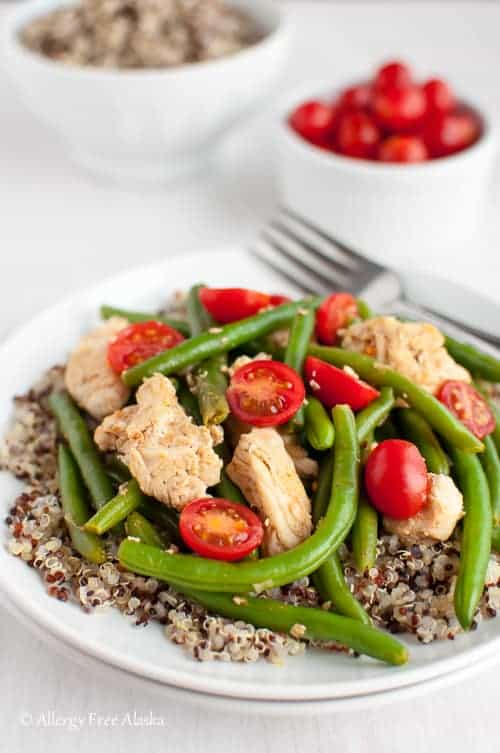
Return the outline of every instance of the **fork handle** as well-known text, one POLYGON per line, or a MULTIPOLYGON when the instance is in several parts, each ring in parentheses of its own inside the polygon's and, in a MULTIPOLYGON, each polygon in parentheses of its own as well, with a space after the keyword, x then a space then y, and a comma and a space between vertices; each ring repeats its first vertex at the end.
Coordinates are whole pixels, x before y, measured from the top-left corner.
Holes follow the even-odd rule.
POLYGON ((416 304, 404 300, 398 299, 387 306, 384 313, 391 314, 405 318, 429 322, 437 327, 444 333, 456 339, 467 343, 476 347, 483 352, 495 358, 500 359, 500 349, 494 346, 482 338, 460 327, 416 304))

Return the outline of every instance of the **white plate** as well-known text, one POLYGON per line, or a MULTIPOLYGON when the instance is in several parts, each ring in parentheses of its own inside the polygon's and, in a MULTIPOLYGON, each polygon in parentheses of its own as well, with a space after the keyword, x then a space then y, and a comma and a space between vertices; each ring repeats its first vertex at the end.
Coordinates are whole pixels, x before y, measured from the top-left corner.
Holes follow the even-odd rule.
MULTIPOLYGON (((289 658, 282 669, 263 662, 250 665, 209 663, 199 664, 187 657, 180 648, 168 642, 159 626, 136 629, 115 610, 89 616, 77 608, 48 597, 40 583, 37 573, 12 556, 1 546, 0 551, 0 586, 12 603, 31 623, 78 651, 146 679, 187 690, 242 699, 285 701, 309 701, 362 696, 420 683, 467 667, 495 653, 500 646, 500 622, 493 620, 484 623, 479 630, 450 641, 423 646, 407 638, 412 660, 406 667, 393 668, 363 657, 359 659, 312 650, 299 657, 289 658)), ((12 335, 0 348, 0 357, 3 367, 0 379, 0 433, 5 430, 12 412, 11 396, 27 389, 44 369, 57 362, 62 362, 80 334, 97 322, 99 304, 106 303, 145 310, 157 308, 173 290, 184 289, 197 280, 220 285, 242 285, 291 293, 295 292, 239 249, 225 249, 180 257, 152 266, 132 270, 48 310, 12 335)), ((0 475, 0 503, 4 513, 21 486, 5 473, 0 475)), ((2 527, 1 537, 5 542, 6 528, 2 527)))

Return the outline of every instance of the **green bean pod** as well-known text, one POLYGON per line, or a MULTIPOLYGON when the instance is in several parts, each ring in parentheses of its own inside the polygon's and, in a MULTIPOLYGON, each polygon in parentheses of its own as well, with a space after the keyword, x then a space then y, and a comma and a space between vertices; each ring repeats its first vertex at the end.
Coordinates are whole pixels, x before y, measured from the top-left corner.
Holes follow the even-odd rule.
POLYGON ((360 573, 364 573, 374 566, 377 555, 378 527, 378 516, 376 511, 366 498, 361 496, 359 501, 357 513, 353 526, 351 534, 351 540, 354 563, 357 569, 360 573))
POLYGON ((484 440, 485 450, 479 456, 483 469, 487 479, 490 493, 490 499, 494 526, 500 525, 500 459, 494 442, 491 436, 487 436, 484 440))
POLYGON ((491 399, 487 392, 484 390, 483 386, 475 382, 474 385, 476 388, 484 398, 492 411, 495 418, 496 424, 494 429, 490 436, 494 442, 498 453, 500 454, 500 411, 496 405, 491 399))
POLYGON ((114 456, 106 460, 105 468, 107 473, 115 483, 120 484, 124 483, 130 480, 131 476, 128 467, 116 456, 114 456))
POLYGON ((494 526, 492 532, 492 538, 491 543, 492 551, 497 552, 495 553, 500 553, 500 526, 494 526))
POLYGON ((375 430, 374 435, 375 441, 379 442, 389 439, 396 439, 400 436, 397 428, 390 414, 387 419, 375 430))
POLYGON ((391 387, 382 387, 381 392, 379 397, 373 401, 365 408, 358 413, 356 417, 356 423, 358 438, 360 444, 364 443, 372 432, 380 425, 382 424, 389 415, 395 403, 393 391, 391 387))
POLYGON ((436 436, 424 418, 416 411, 410 408, 404 408, 397 411, 396 415, 396 419, 404 438, 416 445, 426 462, 427 470, 432 473, 449 475, 450 471, 450 467, 448 459, 436 436))
POLYGON ((279 600, 248 597, 236 597, 220 593, 210 593, 185 588, 181 591, 186 597, 199 603, 211 612, 236 620, 241 620, 259 627, 294 635, 300 634, 300 638, 330 641, 337 641, 357 652, 394 665, 401 665, 407 663, 408 655, 407 648, 391 636, 359 621, 344 617, 322 609, 288 605, 279 600))
POLYGON ((341 368, 348 365, 355 370, 360 377, 371 384, 380 387, 392 387, 396 395, 400 396, 404 399, 424 417, 431 426, 444 438, 459 449, 469 452, 475 453, 483 451, 483 445, 444 405, 428 392, 422 389, 401 374, 365 355, 340 348, 310 345, 309 354, 341 368))
MULTIPOLYGON (((288 342, 285 352, 284 359, 284 363, 294 369, 298 374, 302 374, 303 366, 307 353, 307 349, 313 333, 315 324, 315 310, 311 308, 305 307, 297 311, 291 325, 288 342)), ((290 422, 295 429, 301 429, 304 425, 304 406, 301 406, 296 413, 290 422)))
POLYGON ((328 508, 313 534, 295 548, 267 558, 254 561, 245 561, 236 564, 180 554, 169 554, 130 540, 122 541, 117 555, 122 565, 133 572, 154 577, 180 588, 196 588, 201 590, 237 593, 252 591, 260 592, 269 588, 284 585, 314 572, 343 541, 348 534, 355 516, 358 490, 359 451, 353 414, 349 406, 335 406, 333 411, 337 442, 334 463, 334 479, 328 508))
POLYGON ((312 396, 308 396, 304 411, 305 417, 305 429, 307 441, 316 451, 324 451, 330 449, 333 445, 335 437, 335 432, 333 424, 326 410, 320 401, 316 398, 312 396))
POLYGON ((174 543, 179 546, 183 544, 180 536, 178 526, 178 515, 174 510, 159 502, 149 497, 144 496, 137 510, 141 514, 161 529, 161 533, 165 544, 174 543))
POLYGON ((494 382, 500 382, 500 360, 482 352, 472 345, 460 342, 448 336, 445 336, 445 346, 448 352, 453 359, 467 369, 470 373, 487 381, 494 382))
POLYGON ((132 478, 126 485, 126 489, 111 499, 94 514, 85 524, 84 529, 89 532, 102 535, 112 528, 126 519, 130 513, 137 509, 143 500, 144 496, 136 480, 132 478))
POLYGON ((114 494, 112 482, 106 472, 105 467, 94 444, 86 423, 76 406, 67 392, 53 392, 48 399, 50 409, 57 420, 60 431, 67 441, 91 496, 94 506, 98 509, 104 505, 114 494))
POLYGON ((371 624, 371 619, 360 603, 352 593, 345 579, 342 565, 338 555, 335 551, 321 566, 312 576, 314 585, 321 596, 325 601, 331 601, 336 611, 340 614, 366 624, 371 624))
POLYGON ((322 299, 318 298, 288 303, 263 311, 252 317, 246 318, 219 328, 217 332, 205 332, 197 336, 185 341, 174 347, 125 371, 122 375, 123 382, 131 387, 140 384, 144 378, 149 377, 158 372, 167 375, 181 371, 188 367, 199 363, 207 358, 227 352, 246 342, 266 335, 275 330, 287 325, 293 318, 297 310, 306 306, 317 307, 322 299))
POLYGON ((191 335, 189 326, 187 322, 177 318, 171 317, 156 313, 146 313, 127 310, 106 305, 102 305, 100 309, 101 318, 105 320, 115 316, 126 318, 130 323, 136 323, 146 321, 159 321, 175 329, 187 338, 191 335))
POLYGON ((81 527, 89 518, 90 512, 85 496, 85 491, 78 467, 69 449, 61 443, 58 449, 58 472, 60 496, 66 525, 74 548, 86 559, 96 564, 102 564, 106 559, 106 553, 102 542, 97 536, 83 531, 81 527))
POLYGON ((324 516, 329 504, 331 492, 332 481, 334 462, 334 452, 332 451, 324 456, 321 462, 319 472, 316 491, 313 499, 312 508, 312 521, 315 526, 318 522, 324 516))
POLYGON ((125 529, 128 536, 139 539, 143 543, 152 546, 163 548, 167 543, 151 522, 145 517, 137 511, 133 511, 127 518, 125 524, 125 529))
POLYGON ((192 418, 195 424, 200 425, 202 424, 202 419, 198 400, 183 380, 179 380, 179 383, 177 391, 177 397, 180 404, 188 416, 192 418))
POLYGON ((465 514, 463 525, 459 568, 454 596, 455 612, 462 627, 466 630, 470 627, 483 592, 491 548, 492 526, 492 519, 488 483, 480 462, 476 456, 450 447, 449 451, 453 465, 453 471, 463 495, 465 514))
POLYGON ((214 321, 209 313, 205 308, 201 302, 199 295, 200 290, 207 286, 203 284, 196 284, 191 287, 188 294, 186 303, 187 307, 188 324, 190 328, 191 336, 195 337, 206 331, 214 325, 214 321))
POLYGON ((244 497, 239 488, 233 483, 224 470, 221 473, 221 478, 218 484, 213 489, 215 496, 238 503, 247 505, 247 502, 244 497))

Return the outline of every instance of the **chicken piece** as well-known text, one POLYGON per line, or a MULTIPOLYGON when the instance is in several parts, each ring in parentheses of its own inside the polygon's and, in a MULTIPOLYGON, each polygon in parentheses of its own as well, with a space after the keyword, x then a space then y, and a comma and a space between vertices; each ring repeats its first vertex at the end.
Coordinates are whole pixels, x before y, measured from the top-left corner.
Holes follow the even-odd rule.
POLYGON ((429 484, 427 501, 424 507, 414 516, 405 520, 384 517, 383 523, 386 530, 408 540, 417 541, 428 538, 441 541, 445 541, 451 537, 457 523, 464 516, 462 495, 450 477, 442 474, 428 473, 429 484))
POLYGON ((95 441, 102 451, 117 451, 121 460, 126 464, 143 492, 180 511, 191 500, 205 496, 207 488, 219 483, 222 462, 212 447, 223 439, 222 429, 218 426, 213 430, 195 425, 180 406, 172 383, 164 376, 157 374, 143 382, 136 394, 137 404, 123 408, 107 417, 95 431, 95 441))
POLYGON ((276 430, 271 428, 254 428, 250 432, 241 435, 232 460, 226 469, 231 480, 240 488, 249 502, 258 512, 264 523, 264 535, 263 550, 266 555, 272 555, 295 547, 311 534, 311 505, 291 458, 286 449, 282 438, 276 430))
POLYGON ((120 408, 126 403, 130 394, 129 388, 125 386, 119 375, 112 370, 108 362, 107 355, 108 344, 116 334, 130 323, 124 318, 120 317, 113 317, 81 339, 76 349, 71 353, 66 367, 65 378, 65 385, 68 391, 78 404, 95 418, 100 419, 120 408))
POLYGON ((350 326, 343 335, 342 346, 346 349, 363 353, 373 357, 379 362, 388 365, 434 395, 444 381, 451 380, 471 381, 470 374, 450 357, 444 346, 444 336, 435 326, 427 323, 401 322, 393 317, 380 316, 350 326))

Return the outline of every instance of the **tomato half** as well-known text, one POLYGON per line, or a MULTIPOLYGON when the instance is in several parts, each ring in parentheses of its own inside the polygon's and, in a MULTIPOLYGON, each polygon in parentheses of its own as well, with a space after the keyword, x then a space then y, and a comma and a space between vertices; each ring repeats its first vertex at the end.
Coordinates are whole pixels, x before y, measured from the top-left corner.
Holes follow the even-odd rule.
POLYGON ((202 556, 220 560, 233 561, 242 559, 248 555, 261 544, 263 536, 263 526, 256 514, 242 504, 232 502, 222 498, 213 498, 207 497, 190 502, 182 510, 179 520, 179 530, 183 540, 190 549, 202 556))
POLYGON ((337 342, 339 330, 345 328, 354 319, 359 316, 358 308, 356 299, 350 293, 335 293, 326 298, 317 310, 316 319, 316 334, 320 342, 327 345, 333 345, 337 342))
POLYGON ((183 335, 173 328, 161 322, 152 320, 129 325, 119 332, 110 342, 108 346, 108 361, 113 371, 120 374, 125 370, 160 353, 173 347, 184 340, 183 335))
POLYGON ((427 499, 428 480, 426 464, 416 445, 404 440, 392 439, 383 441, 371 452, 365 467, 364 476, 366 491, 374 507, 383 514, 394 518, 405 519, 412 517, 421 510, 427 499))
POLYGON ((494 415, 484 398, 470 384, 457 380, 450 380, 443 383, 440 388, 437 397, 477 438, 482 439, 493 431, 496 423, 494 415))
POLYGON ((347 404, 355 411, 364 408, 380 395, 376 389, 355 376, 345 371, 314 357, 308 356, 305 361, 304 370, 305 381, 311 389, 313 393, 326 407, 330 408, 338 404, 347 404))
POLYGON ((225 324, 240 320, 254 315, 266 307, 280 305, 289 301, 288 297, 276 294, 272 295, 253 290, 241 288, 211 288, 205 287, 200 290, 199 295, 202 304, 218 323, 225 324))
POLYGON ((291 419, 303 403, 305 396, 305 389, 301 377, 290 367, 280 362, 269 360, 255 360, 239 368, 232 376, 226 395, 230 407, 235 416, 242 421, 257 427, 265 427, 281 425, 291 419))

